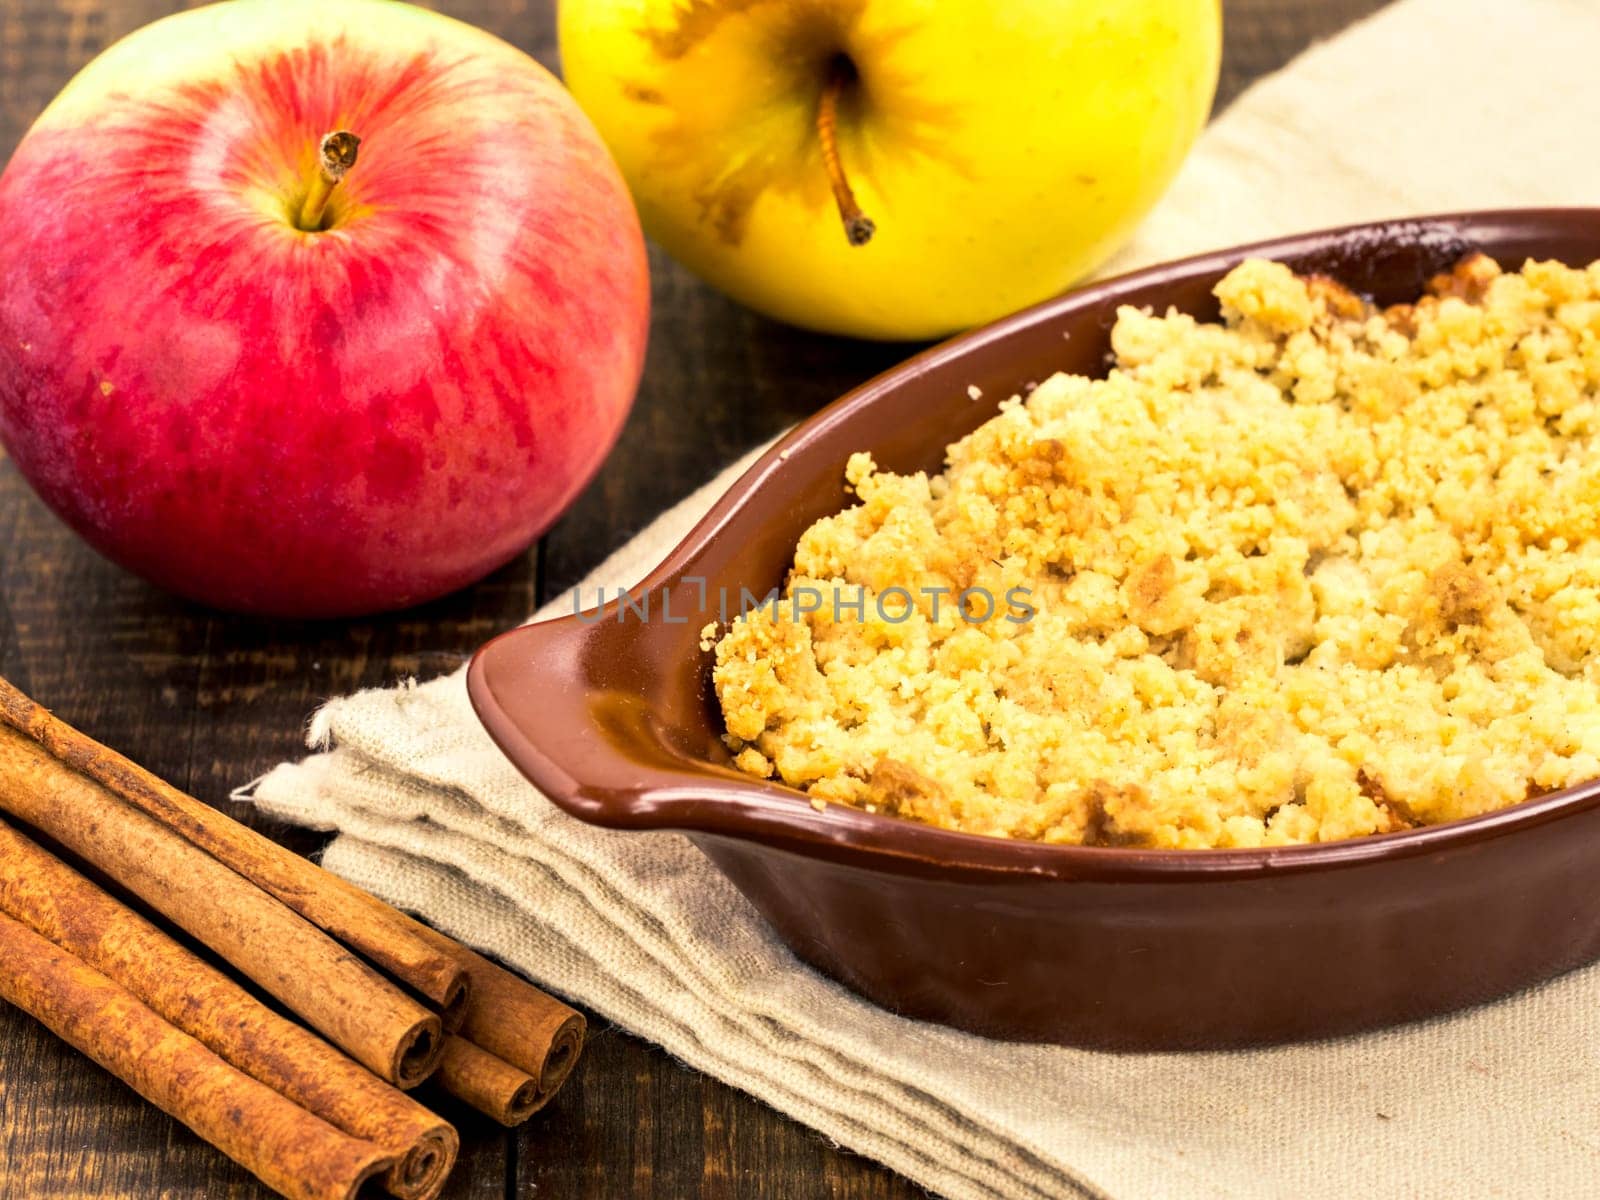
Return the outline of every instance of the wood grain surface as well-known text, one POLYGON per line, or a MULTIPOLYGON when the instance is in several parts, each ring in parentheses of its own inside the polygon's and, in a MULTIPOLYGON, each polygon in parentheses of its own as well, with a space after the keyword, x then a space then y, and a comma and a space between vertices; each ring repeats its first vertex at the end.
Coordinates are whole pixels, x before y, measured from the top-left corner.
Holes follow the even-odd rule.
MULTIPOLYGON (((540 545, 484 582, 445 600, 394 616, 344 623, 287 623, 224 617, 171 599, 96 557, 41 505, 8 462, 0 461, 0 672, 69 721, 197 795, 257 824, 249 810, 223 800, 231 788, 302 750, 305 720, 322 699, 339 693, 448 671, 491 635, 516 623, 733 457, 905 356, 911 349, 802 335, 744 312, 653 251, 655 317, 645 381, 623 438, 598 479, 540 545)), ((581 1068, 552 1107, 514 1134, 440 1100, 464 1138, 461 1161, 446 1196, 630 1198, 908 1200, 921 1190, 603 1022, 595 1022, 581 1068)), ((42 1197, 258 1197, 267 1194, 249 1175, 16 1011, 0 1007, 0 1200, 42 1197)), ((7 157, 34 117, 75 71, 115 39, 167 12, 199 5, 164 0, 0 0, 0 158, 7 157)), ((1384 0, 1226 0, 1226 53, 1218 105, 1313 41, 1382 6, 1384 0)), ((447 0, 430 6, 468 19, 556 66, 553 0, 447 0)), ((304 853, 318 845, 303 833, 266 826, 268 832, 304 853)))

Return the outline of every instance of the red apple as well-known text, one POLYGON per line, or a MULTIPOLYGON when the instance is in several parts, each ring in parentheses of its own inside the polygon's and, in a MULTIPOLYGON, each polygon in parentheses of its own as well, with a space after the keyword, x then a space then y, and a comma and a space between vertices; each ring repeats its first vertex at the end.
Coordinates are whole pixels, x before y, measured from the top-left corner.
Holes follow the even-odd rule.
POLYGON ((387 0, 235 0, 161 20, 116 45, 87 67, 40 117, 0 178, 0 434, 25 477, 53 509, 106 555, 167 589, 228 609, 323 617, 406 606, 463 586, 519 553, 554 520, 593 474, 618 433, 638 382, 648 321, 647 265, 637 218, 619 174, 587 121, 554 78, 521 52, 468 25, 387 0), (335 130, 359 137, 359 155, 341 182, 321 174, 319 146, 335 130))

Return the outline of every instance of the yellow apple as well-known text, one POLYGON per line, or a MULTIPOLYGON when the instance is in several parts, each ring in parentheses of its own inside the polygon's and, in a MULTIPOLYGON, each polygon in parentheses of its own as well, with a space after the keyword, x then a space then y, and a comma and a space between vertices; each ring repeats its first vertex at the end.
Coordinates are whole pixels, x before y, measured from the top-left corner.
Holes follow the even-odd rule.
POLYGON ((989 320, 1066 289, 1110 255, 1165 189, 1208 114, 1218 72, 1221 18, 1215 0, 561 0, 560 43, 566 81, 611 148, 632 190, 648 233, 706 280, 756 310, 811 329, 879 338, 928 338, 989 320))

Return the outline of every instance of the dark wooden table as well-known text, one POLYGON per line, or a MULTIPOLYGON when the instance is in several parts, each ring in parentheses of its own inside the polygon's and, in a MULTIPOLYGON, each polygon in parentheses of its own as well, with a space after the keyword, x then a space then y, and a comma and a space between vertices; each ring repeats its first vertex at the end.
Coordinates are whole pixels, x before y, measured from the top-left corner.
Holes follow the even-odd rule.
MULTIPOLYGON (((644 383, 622 441, 597 480, 538 547, 475 587, 420 609, 372 620, 322 624, 267 622, 212 613, 171 599, 96 557, 39 504, 8 461, 0 461, 0 672, 72 722, 190 791, 250 821, 251 811, 223 800, 233 786, 302 751, 306 716, 329 695, 453 670, 481 641, 517 622, 733 457, 903 357, 909 348, 820 338, 780 327, 742 311, 654 252, 654 327, 644 383)), ((919 1189, 617 1029, 596 1021, 582 1067, 551 1109, 512 1135, 466 1111, 448 1110, 465 1143, 449 1197, 879 1198, 920 1196, 919 1189)), ((181 1198, 265 1195, 253 1178, 16 1011, 0 1007, 0 1198, 111 1196, 181 1198)), ((0 0, 0 157, 6 157, 34 117, 77 69, 118 37, 167 12, 197 5, 176 0, 0 0)), ((1219 108, 1253 79, 1386 0, 1226 0, 1227 36, 1219 108)), ((492 31, 555 66, 553 0, 448 0, 432 5, 492 31)), ((296 831, 267 827, 272 835, 306 853, 317 843, 296 831)))

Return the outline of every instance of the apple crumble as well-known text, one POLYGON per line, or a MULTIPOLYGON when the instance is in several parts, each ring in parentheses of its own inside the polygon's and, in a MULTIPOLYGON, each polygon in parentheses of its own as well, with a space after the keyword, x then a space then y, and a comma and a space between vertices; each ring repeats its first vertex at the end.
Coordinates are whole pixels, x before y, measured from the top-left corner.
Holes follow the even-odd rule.
POLYGON ((1104 380, 1058 373, 950 448, 942 475, 885 473, 859 453, 846 472, 861 503, 813 525, 800 540, 783 597, 805 590, 829 603, 753 607, 715 645, 714 682, 737 766, 826 800, 988 836, 1110 846, 1238 847, 1333 840, 1470 817, 1600 774, 1600 269, 1531 261, 1514 274, 1477 255, 1432 282, 1417 303, 1380 309, 1332 282, 1265 261, 1245 261, 1217 285, 1222 322, 1122 308, 1111 337, 1116 364, 1104 380))

